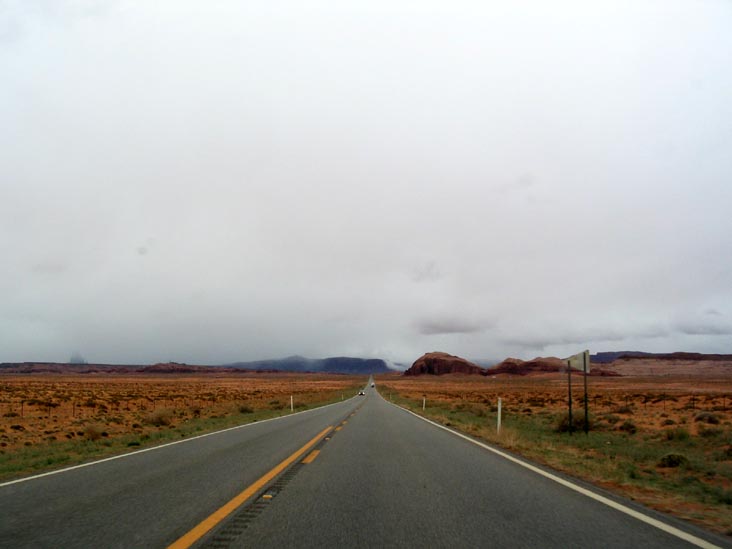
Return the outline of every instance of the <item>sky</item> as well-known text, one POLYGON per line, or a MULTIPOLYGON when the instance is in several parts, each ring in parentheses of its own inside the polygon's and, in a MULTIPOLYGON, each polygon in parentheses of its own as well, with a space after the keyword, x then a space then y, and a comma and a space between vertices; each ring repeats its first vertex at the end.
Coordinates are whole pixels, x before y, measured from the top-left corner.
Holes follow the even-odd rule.
POLYGON ((216 364, 293 355, 375 357, 408 365, 425 352, 440 351, 476 359, 563 357, 582 350, 690 351, 732 353, 732 5, 728 0, 467 1, 395 0, 224 2, 66 1, 0 0, 0 361, 66 361, 76 352, 91 362, 216 364))

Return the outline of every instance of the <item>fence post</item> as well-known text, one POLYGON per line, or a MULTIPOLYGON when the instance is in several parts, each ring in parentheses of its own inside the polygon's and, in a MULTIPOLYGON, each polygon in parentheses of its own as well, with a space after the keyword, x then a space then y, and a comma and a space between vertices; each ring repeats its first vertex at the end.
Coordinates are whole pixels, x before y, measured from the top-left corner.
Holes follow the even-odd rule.
POLYGON ((499 396, 498 400, 497 411, 497 434, 500 434, 501 427, 502 405, 502 400, 499 396))

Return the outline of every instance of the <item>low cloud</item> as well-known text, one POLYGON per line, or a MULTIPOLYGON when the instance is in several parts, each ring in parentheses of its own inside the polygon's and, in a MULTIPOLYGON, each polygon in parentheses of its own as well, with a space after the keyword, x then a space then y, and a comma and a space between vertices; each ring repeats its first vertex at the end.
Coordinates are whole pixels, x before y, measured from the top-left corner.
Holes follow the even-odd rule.
POLYGON ((480 324, 458 319, 426 319, 417 322, 417 327, 420 334, 425 335, 456 334, 469 334, 483 331, 485 327, 480 324))
POLYGON ((622 333, 615 329, 602 328, 552 333, 548 330, 546 335, 538 335, 527 332, 525 336, 515 336, 501 338, 500 343, 507 346, 514 347, 524 350, 531 350, 542 351, 550 347, 583 346, 591 346, 598 343, 610 343, 629 342, 632 338, 652 339, 661 338, 668 335, 668 330, 661 326, 651 326, 635 330, 631 333, 622 333))
POLYGON ((543 350, 549 347, 562 345, 571 345, 582 346, 587 345, 592 342, 616 342, 624 340, 624 336, 608 333, 603 335, 587 336, 579 335, 552 337, 531 337, 533 336, 510 338, 505 338, 501 340, 502 344, 520 348, 526 350, 543 350))
POLYGON ((495 189, 501 194, 506 194, 526 190, 536 185, 536 180, 532 173, 526 173, 521 175, 514 180, 510 182, 496 186, 495 189))
POLYGON ((67 267, 65 264, 56 262, 41 262, 32 266, 32 270, 34 273, 46 275, 54 275, 62 273, 66 271, 67 267))
POLYGON ((438 280, 442 278, 442 274, 436 263, 434 261, 430 261, 415 268, 412 274, 412 280, 415 282, 430 282, 438 280))
POLYGON ((701 322, 697 323, 692 322, 678 324, 676 328, 678 332, 688 335, 732 335, 732 328, 729 324, 701 322))

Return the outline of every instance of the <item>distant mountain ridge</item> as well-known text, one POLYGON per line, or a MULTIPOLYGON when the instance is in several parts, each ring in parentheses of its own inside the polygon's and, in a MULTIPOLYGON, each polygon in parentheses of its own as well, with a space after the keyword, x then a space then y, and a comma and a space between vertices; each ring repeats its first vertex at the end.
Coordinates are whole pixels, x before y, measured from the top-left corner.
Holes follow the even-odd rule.
POLYGON ((590 356, 591 363, 600 364, 608 364, 617 360, 628 359, 647 359, 670 360, 695 360, 718 361, 732 361, 732 354, 710 354, 690 352, 654 353, 635 351, 618 351, 616 352, 599 352, 590 356))
MULTIPOLYGON (((732 355, 695 353, 691 352, 653 353, 629 351, 601 352, 591 356, 591 368, 587 374, 594 376, 656 375, 728 376, 732 373, 732 355)), ((566 360, 555 357, 538 357, 526 361, 515 358, 508 358, 494 366, 486 368, 462 358, 439 352, 431 352, 422 356, 403 374, 407 376, 457 374, 493 376, 500 374, 519 375, 558 373, 566 371, 566 360)))
POLYGON ((362 375, 394 372, 384 360, 347 357, 332 357, 320 359, 309 359, 298 355, 285 358, 233 363, 217 366, 206 366, 172 362, 148 365, 78 364, 28 361, 15 363, 7 362, 0 363, 0 374, 70 373, 79 374, 108 373, 125 374, 135 373, 144 374, 199 374, 243 373, 249 371, 334 373, 362 375))
POLYGON ((313 372, 359 374, 375 374, 393 372, 383 359, 369 359, 349 357, 332 357, 320 359, 311 359, 296 355, 280 359, 271 359, 255 361, 237 362, 224 365, 231 368, 253 370, 270 370, 296 372, 313 372))

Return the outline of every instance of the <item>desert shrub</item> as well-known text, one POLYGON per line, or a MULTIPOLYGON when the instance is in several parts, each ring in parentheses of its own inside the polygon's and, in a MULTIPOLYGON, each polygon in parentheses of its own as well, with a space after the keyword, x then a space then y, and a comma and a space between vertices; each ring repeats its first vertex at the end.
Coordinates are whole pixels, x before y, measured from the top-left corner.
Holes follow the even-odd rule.
POLYGON ((719 416, 710 412, 701 412, 695 416, 694 421, 697 422, 703 422, 708 424, 712 424, 716 425, 720 423, 719 416))
MULTIPOLYGON (((569 422, 569 414, 565 413, 560 415, 555 425, 555 431, 560 433, 569 432, 570 425, 569 422)), ((573 431, 582 431, 584 428, 584 413, 573 413, 572 428, 573 431)), ((593 419, 589 417, 589 429, 593 430, 593 419)))
POLYGON ((666 440, 673 441, 673 440, 680 441, 684 441, 689 440, 690 436, 689 432, 685 429, 680 427, 673 429, 665 430, 665 436, 666 440))
POLYGON ((623 405, 614 409, 613 412, 619 414, 632 414, 634 413, 632 407, 627 405, 623 405))
POLYGON ((670 468, 674 468, 682 466, 688 466, 689 462, 688 458, 681 454, 674 453, 670 453, 661 457, 658 463, 658 467, 670 468))
POLYGON ((166 409, 160 409, 146 415, 144 419, 145 423, 155 426, 161 427, 162 426, 167 426, 171 424, 171 419, 172 415, 170 411, 166 409))
POLYGON ((86 426, 83 432, 83 436, 87 439, 93 441, 99 440, 102 436, 106 435, 106 434, 101 426, 97 424, 91 424, 86 426))
POLYGON ((637 427, 632 421, 628 420, 626 420, 617 428, 620 430, 626 432, 630 434, 635 434, 637 431, 637 427))
POLYGON ((479 405, 471 405, 470 407, 465 410, 469 413, 475 416, 480 417, 485 417, 486 415, 486 410, 483 406, 479 405))
POLYGON ((127 446, 129 447, 133 447, 140 446, 140 441, 134 440, 129 442, 128 442, 127 446))
POLYGON ((16 412, 8 412, 3 415, 3 417, 7 417, 11 418, 13 417, 17 417, 20 415, 16 412))
POLYGON ((726 490, 719 488, 715 491, 715 496, 718 502, 724 504, 728 505, 732 505, 732 490, 726 490))
POLYGON ((244 414, 249 414, 254 412, 254 409, 250 406, 244 404, 240 404, 238 408, 239 413, 244 414))
POLYGON ((670 419, 665 419, 662 423, 662 425, 666 426, 675 425, 676 423, 674 420, 669 418, 670 419))
POLYGON ((702 424, 698 431, 699 436, 707 438, 712 438, 717 437, 721 435, 723 431, 717 428, 705 428, 702 424))
POLYGON ((281 402, 278 400, 273 400, 269 402, 269 404, 270 408, 274 410, 280 410, 285 408, 285 404, 281 402))

